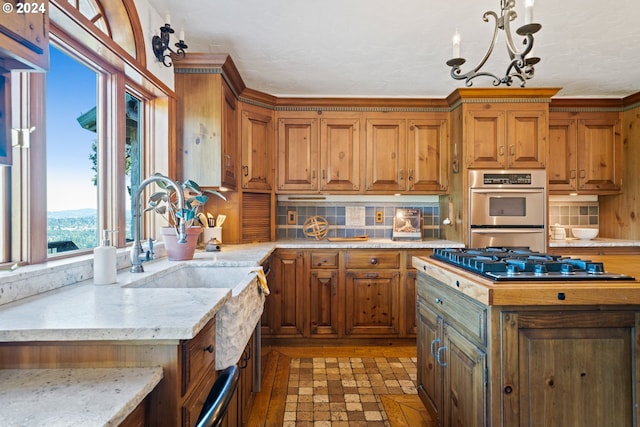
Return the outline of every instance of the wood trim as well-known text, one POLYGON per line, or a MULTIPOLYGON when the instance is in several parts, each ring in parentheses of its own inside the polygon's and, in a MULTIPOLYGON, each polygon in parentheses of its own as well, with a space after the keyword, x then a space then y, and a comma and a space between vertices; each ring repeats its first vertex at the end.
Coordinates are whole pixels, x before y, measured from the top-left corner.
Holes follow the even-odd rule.
POLYGON ((238 70, 230 55, 226 54, 213 54, 197 52, 193 53, 188 53, 184 59, 173 63, 175 74, 199 74, 204 73, 217 74, 221 74, 230 87, 236 97, 244 91, 246 87, 238 70))
POLYGON ((585 111, 585 109, 592 111, 621 111, 623 104, 622 99, 604 98, 599 99, 591 98, 560 98, 551 100, 549 107, 550 111, 585 111))
POLYGON ((640 104, 640 92, 636 93, 628 96, 622 99, 622 103, 624 107, 629 107, 635 104, 640 104))
POLYGON ((537 102, 549 102, 548 100, 559 92, 562 88, 458 88, 446 98, 448 105, 452 106, 460 102, 482 102, 483 99, 490 99, 495 102, 505 101, 508 102, 526 102, 523 100, 540 100, 537 102))

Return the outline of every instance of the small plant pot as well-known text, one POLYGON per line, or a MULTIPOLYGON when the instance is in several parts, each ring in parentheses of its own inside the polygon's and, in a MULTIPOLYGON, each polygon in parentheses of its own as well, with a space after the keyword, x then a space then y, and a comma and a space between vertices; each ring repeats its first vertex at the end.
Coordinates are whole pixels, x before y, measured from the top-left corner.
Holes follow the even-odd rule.
POLYGON ((173 227, 162 227, 161 232, 162 238, 165 245, 166 254, 168 259, 176 261, 193 259, 199 236, 202 231, 200 226, 186 227, 186 243, 178 243, 178 237, 177 230, 173 227))

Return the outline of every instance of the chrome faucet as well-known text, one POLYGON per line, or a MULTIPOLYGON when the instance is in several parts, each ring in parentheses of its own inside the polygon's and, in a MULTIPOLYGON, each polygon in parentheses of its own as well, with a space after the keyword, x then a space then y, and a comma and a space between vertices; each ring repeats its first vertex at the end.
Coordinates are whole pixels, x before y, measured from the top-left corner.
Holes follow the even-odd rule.
MULTIPOLYGON (((140 254, 144 254, 141 241, 140 218, 142 213, 141 212, 140 200, 143 189, 148 185, 157 181, 161 181, 174 188, 178 198, 178 209, 182 210, 184 206, 184 196, 182 190, 178 184, 166 176, 156 174, 147 178, 141 182, 137 189, 134 200, 133 227, 133 231, 134 243, 131 249, 130 256, 132 265, 130 269, 130 273, 140 273, 144 271, 142 264, 146 257, 140 254)), ((185 221, 179 220, 178 233, 178 243, 186 243, 185 221)))

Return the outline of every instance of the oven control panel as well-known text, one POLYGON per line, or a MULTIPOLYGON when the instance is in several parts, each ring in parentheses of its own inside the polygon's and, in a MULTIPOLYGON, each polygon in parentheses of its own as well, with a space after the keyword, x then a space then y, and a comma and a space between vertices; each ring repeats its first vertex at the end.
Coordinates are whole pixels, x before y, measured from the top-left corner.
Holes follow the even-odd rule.
POLYGON ((532 185, 532 173, 511 173, 507 174, 495 173, 485 173, 483 176, 483 184, 486 185, 532 185))

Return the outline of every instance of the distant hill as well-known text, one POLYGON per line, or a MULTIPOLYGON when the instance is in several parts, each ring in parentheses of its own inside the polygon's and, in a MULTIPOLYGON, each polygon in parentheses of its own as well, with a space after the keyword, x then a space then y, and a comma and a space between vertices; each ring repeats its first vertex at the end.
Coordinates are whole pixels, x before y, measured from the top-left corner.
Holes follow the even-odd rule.
POLYGON ((84 209, 69 210, 59 211, 48 211, 48 218, 80 218, 90 216, 97 216, 97 209, 86 208, 84 209))

